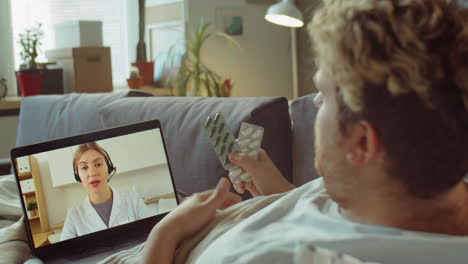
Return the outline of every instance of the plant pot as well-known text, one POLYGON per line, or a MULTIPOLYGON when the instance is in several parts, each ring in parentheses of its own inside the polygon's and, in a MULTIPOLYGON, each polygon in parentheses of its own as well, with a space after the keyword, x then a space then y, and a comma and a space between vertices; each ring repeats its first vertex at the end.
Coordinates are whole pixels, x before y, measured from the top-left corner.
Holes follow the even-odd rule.
POLYGON ((21 71, 17 72, 17 77, 21 92, 21 93, 23 97, 42 94, 41 93, 42 89, 42 83, 43 73, 38 70, 23 70, 25 71, 21 71))
POLYGON ((27 210, 27 214, 29 218, 35 217, 37 214, 36 210, 27 210))
POLYGON ((153 86, 154 78, 154 61, 150 61, 152 62, 138 62, 132 63, 132 66, 134 66, 138 68, 140 76, 140 78, 143 78, 143 85, 145 86, 150 85, 148 86, 153 86))
POLYGON ((127 79, 127 83, 129 88, 134 89, 138 89, 142 88, 144 80, 144 78, 142 77, 138 78, 127 79))

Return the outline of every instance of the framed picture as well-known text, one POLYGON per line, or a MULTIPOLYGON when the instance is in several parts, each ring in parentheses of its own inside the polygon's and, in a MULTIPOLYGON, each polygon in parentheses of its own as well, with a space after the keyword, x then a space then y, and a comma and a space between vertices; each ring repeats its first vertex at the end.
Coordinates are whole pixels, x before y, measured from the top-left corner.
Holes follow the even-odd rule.
POLYGON ((244 18, 243 11, 241 7, 216 7, 216 26, 217 30, 225 33, 232 36, 239 36, 243 35, 244 31, 244 18))

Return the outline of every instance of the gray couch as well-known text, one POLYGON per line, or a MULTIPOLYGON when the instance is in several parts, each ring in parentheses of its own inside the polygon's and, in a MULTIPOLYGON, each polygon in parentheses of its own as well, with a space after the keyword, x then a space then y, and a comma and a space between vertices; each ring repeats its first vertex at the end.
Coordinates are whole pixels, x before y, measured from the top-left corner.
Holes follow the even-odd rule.
POLYGON ((176 186, 182 190, 191 193, 213 188, 218 179, 227 173, 220 164, 205 135, 201 123, 212 113, 221 112, 236 136, 243 121, 262 126, 266 129, 262 145, 286 178, 295 185, 299 185, 318 177, 313 168, 314 151, 313 144, 313 124, 316 112, 311 95, 297 99, 289 106, 286 98, 212 98, 190 97, 157 97, 137 91, 124 91, 110 94, 77 94, 36 96, 24 98, 21 107, 16 145, 21 146, 96 130, 153 119, 159 119, 162 125, 176 186))

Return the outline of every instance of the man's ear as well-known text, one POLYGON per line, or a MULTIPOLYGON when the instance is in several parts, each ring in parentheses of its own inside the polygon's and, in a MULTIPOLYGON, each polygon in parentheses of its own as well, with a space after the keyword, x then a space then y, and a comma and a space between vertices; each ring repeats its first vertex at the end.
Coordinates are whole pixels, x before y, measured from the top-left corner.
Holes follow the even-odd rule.
POLYGON ((346 156, 347 160, 356 165, 362 165, 367 164, 375 159, 380 151, 381 145, 380 139, 378 134, 376 130, 372 124, 366 121, 360 121, 350 129, 352 134, 353 140, 349 150, 346 156))

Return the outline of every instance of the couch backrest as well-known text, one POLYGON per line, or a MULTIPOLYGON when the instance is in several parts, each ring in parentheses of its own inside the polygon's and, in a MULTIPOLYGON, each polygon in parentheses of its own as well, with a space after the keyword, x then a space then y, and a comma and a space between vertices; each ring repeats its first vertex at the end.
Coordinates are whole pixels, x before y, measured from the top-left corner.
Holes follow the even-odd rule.
POLYGON ((149 94, 136 91, 124 91, 113 93, 81 94, 51 95, 43 95, 26 97, 22 99, 19 121, 18 132, 16 140, 16 146, 22 146, 55 139, 103 129, 101 118, 98 111, 105 105, 121 98, 139 96, 149 96, 149 94))
POLYGON ((246 122, 265 127, 265 131, 262 146, 267 152, 288 180, 292 181, 292 167, 291 150, 292 132, 287 100, 283 98, 214 98, 192 97, 151 97, 147 98, 127 98, 118 100, 103 107, 101 111, 102 122, 105 127, 113 127, 146 120, 159 119, 162 125, 171 165, 177 186, 182 190, 191 193, 213 188, 220 177, 227 175, 227 171, 223 169, 204 132, 203 124, 209 115, 219 112, 223 114, 233 133, 237 136, 241 123, 246 122))
POLYGON ((223 169, 203 131, 203 123, 210 114, 219 112, 223 114, 233 133, 237 136, 241 124, 243 121, 262 126, 265 130, 262 146, 268 153, 288 180, 292 181, 292 156, 291 152, 292 136, 291 120, 288 111, 288 104, 286 98, 212 98, 190 97, 132 97, 146 95, 135 92, 122 92, 103 94, 76 94, 25 97, 22 103, 18 129, 17 146, 31 144, 111 127, 155 119, 160 119, 165 139, 168 149, 170 161, 176 183, 181 190, 191 193, 213 188, 220 177, 227 175, 227 171, 223 169))
POLYGON ((314 124, 318 108, 314 106, 313 99, 316 94, 310 94, 295 100, 291 105, 291 113, 293 125, 292 158, 293 156, 293 183, 297 186, 301 185, 316 178, 320 177, 314 167, 315 150, 314 141, 314 124))

